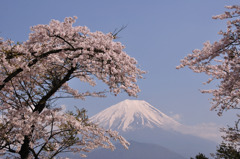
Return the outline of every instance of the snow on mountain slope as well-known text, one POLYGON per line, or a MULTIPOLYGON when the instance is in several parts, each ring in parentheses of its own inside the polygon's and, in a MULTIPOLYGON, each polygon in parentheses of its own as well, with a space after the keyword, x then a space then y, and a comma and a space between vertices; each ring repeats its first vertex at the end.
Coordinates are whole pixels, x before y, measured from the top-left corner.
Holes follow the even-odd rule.
POLYGON ((197 125, 191 126, 185 125, 178 122, 172 118, 163 113, 145 101, 141 100, 125 100, 104 110, 89 119, 93 122, 104 128, 109 129, 126 132, 137 130, 144 128, 158 128, 166 130, 172 130, 182 134, 191 135, 199 137, 216 142, 219 142, 221 139, 219 131, 220 126, 213 123, 205 123, 197 125))
POLYGON ((105 128, 111 128, 111 129, 124 131, 133 130, 139 128, 146 128, 144 127, 154 128, 159 127, 157 128, 172 129, 173 129, 182 125, 176 121, 163 113, 148 103, 142 100, 125 100, 104 110, 97 114, 91 118, 89 119, 93 122, 105 128))

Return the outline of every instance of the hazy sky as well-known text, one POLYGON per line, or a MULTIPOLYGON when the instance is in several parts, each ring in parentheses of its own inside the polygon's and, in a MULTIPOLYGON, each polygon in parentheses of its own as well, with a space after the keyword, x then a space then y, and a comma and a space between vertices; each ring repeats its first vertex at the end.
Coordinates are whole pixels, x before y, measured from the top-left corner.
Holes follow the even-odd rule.
MULTIPOLYGON (((0 36, 21 42, 27 40, 30 26, 41 24, 48 24, 51 19, 56 19, 62 21, 65 17, 72 16, 77 16, 78 18, 76 25, 85 25, 93 31, 111 32, 124 25, 128 27, 119 33, 119 39, 126 47, 125 51, 130 55, 136 58, 139 63, 139 67, 149 72, 145 76, 144 80, 138 81, 142 91, 137 99, 146 101, 168 115, 178 117, 180 122, 191 125, 205 123, 232 124, 235 112, 226 112, 223 117, 218 117, 215 112, 209 111, 210 107, 209 100, 210 96, 201 94, 198 89, 210 88, 214 87, 209 85, 205 86, 201 84, 208 78, 203 74, 196 74, 186 68, 177 71, 175 68, 179 63, 180 59, 189 54, 192 50, 197 48, 201 49, 203 42, 209 40, 212 42, 220 38, 216 33, 221 29, 225 29, 225 21, 215 20, 210 19, 213 15, 222 14, 225 10, 224 5, 240 4, 238 0, 137 0, 123 0, 119 1, 109 0, 43 0, 39 1, 35 0, 1 0, 0 7, 0 36)), ((123 93, 116 97, 110 94, 105 98, 87 98, 86 101, 79 101, 67 100, 63 102, 66 105, 74 105, 86 108, 90 117, 104 109, 125 99, 133 99, 123 93)), ((87 87, 76 81, 70 83, 80 90, 86 91, 87 87)), ((96 88, 105 88, 98 82, 100 85, 96 88)))

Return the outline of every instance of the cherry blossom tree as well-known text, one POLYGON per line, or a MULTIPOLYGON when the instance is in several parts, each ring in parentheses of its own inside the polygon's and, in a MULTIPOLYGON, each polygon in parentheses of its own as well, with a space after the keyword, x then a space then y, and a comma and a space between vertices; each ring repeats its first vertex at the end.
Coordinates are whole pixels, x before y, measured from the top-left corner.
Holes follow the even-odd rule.
POLYGON ((71 152, 78 153, 83 156, 88 152, 98 147, 114 149, 111 139, 119 141, 123 146, 127 147, 129 143, 115 131, 107 130, 100 128, 87 120, 84 111, 76 109, 76 112, 64 112, 60 106, 56 106, 55 101, 60 98, 71 97, 78 99, 83 99, 87 96, 100 97, 104 97, 108 91, 105 90, 97 92, 80 92, 67 84, 71 79, 76 78, 81 82, 88 82, 92 87, 96 85, 96 79, 106 84, 110 93, 116 95, 123 91, 130 96, 136 96, 140 89, 136 83, 138 78, 140 80, 145 72, 137 67, 137 61, 128 55, 123 51, 124 47, 121 43, 114 40, 115 38, 112 33, 105 34, 101 32, 91 32, 86 26, 73 26, 77 18, 68 17, 62 23, 56 20, 52 20, 49 25, 37 25, 31 28, 31 32, 27 41, 20 43, 16 43, 10 40, 0 39, 0 135, 0 153, 1 155, 24 159, 29 158, 53 158, 60 153, 67 152, 71 152))
MULTIPOLYGON (((231 6, 226 6, 226 8, 230 10, 220 15, 214 16, 213 15, 213 19, 227 20, 227 27, 226 31, 220 31, 219 33, 222 37, 220 40, 213 43, 205 42, 202 50, 197 49, 193 50, 193 53, 188 55, 183 59, 181 60, 181 64, 177 67, 178 69, 187 66, 192 70, 197 73, 206 73, 211 78, 205 83, 210 83, 215 80, 218 84, 216 89, 207 90, 203 90, 202 93, 209 93, 213 95, 212 101, 212 105, 211 110, 218 110, 218 115, 222 115, 223 112, 232 109, 240 110, 240 18, 240 5, 235 5, 231 6)), ((224 139, 228 141, 233 142, 238 145, 240 144, 239 129, 230 128, 232 129, 224 129, 227 135, 224 139), (233 139, 232 137, 238 137, 233 139)))

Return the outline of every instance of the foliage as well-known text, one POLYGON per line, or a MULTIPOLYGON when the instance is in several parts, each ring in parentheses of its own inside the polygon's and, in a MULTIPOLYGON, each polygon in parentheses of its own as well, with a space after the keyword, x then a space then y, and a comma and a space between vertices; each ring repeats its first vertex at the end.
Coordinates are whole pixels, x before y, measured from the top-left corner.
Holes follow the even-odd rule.
POLYGON ((116 132, 100 128, 86 120, 84 111, 77 110, 77 114, 64 112, 59 106, 54 106, 54 102, 60 98, 67 98, 72 97, 78 99, 85 99, 86 96, 101 97, 106 96, 106 91, 92 92, 87 91, 81 93, 69 86, 67 82, 74 78, 78 79, 82 82, 86 82, 93 86, 97 85, 95 81, 97 79, 105 83, 111 93, 117 95, 123 90, 130 96, 136 96, 140 90, 136 83, 138 78, 142 78, 143 71, 138 68, 136 60, 128 55, 123 51, 124 47, 120 42, 115 42, 112 33, 106 34, 99 32, 90 32, 87 27, 77 26, 73 27, 76 17, 72 18, 65 18, 64 22, 60 22, 56 20, 52 20, 49 25, 37 25, 31 28, 31 32, 27 41, 22 43, 14 43, 13 41, 0 38, 0 128, 0 153, 3 155, 12 155, 12 157, 30 158, 52 158, 62 152, 75 152, 84 155, 83 153, 99 147, 114 149, 111 139, 118 140, 127 148, 128 142, 116 132))
MULTIPOLYGON (((195 156, 195 159, 208 159, 204 154, 200 153, 199 154, 195 156)), ((191 157, 190 159, 194 159, 194 158, 191 157)))
POLYGON ((214 154, 211 155, 216 159, 239 159, 240 157, 240 152, 235 149, 237 148, 232 145, 230 144, 232 143, 227 144, 223 142, 218 146, 220 147, 217 147, 217 152, 214 154))

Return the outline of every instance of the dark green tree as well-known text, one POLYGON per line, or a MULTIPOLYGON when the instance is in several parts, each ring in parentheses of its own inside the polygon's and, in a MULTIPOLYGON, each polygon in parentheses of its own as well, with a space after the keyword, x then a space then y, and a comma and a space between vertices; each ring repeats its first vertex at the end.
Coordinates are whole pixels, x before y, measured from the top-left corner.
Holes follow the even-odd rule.
POLYGON ((195 156, 195 158, 190 157, 192 158, 189 159, 208 159, 204 154, 200 153, 199 154, 195 156))
POLYGON ((217 151, 216 153, 212 155, 215 159, 240 159, 240 152, 238 151, 237 151, 236 147, 231 145, 232 144, 228 144, 223 142, 218 146, 220 147, 217 147, 217 151))

